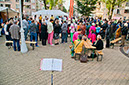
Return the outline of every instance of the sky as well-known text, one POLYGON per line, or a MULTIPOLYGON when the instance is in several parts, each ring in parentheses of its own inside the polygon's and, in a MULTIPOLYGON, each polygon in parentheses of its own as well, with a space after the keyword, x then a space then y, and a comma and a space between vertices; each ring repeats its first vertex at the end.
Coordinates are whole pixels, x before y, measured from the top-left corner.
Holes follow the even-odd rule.
POLYGON ((63 4, 67 10, 69 10, 70 2, 70 0, 64 0, 64 4, 63 4))

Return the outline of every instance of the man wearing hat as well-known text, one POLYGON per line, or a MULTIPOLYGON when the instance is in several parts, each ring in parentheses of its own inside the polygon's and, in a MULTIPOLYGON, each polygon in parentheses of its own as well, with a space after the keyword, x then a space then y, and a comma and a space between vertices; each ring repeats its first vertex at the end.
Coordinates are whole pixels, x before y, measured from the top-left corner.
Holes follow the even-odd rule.
POLYGON ((17 44, 17 50, 20 51, 20 43, 19 45, 20 37, 20 29, 18 25, 17 26, 17 21, 14 21, 14 22, 13 26, 12 24, 9 30, 11 34, 11 37, 13 41, 13 47, 14 45, 13 49, 14 47, 14 51, 16 51, 16 42, 17 44))

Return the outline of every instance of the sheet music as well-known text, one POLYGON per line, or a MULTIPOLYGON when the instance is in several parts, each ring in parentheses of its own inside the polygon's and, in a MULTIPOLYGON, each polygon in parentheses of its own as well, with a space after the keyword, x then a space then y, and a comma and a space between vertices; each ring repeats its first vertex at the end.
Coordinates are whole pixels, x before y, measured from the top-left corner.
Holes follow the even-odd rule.
POLYGON ((51 71, 62 71, 62 59, 55 59, 49 58, 51 59, 47 58, 42 60, 41 61, 40 70, 51 71))
POLYGON ((56 71, 62 71, 62 59, 53 59, 53 70, 56 71))
POLYGON ((43 59, 41 62, 41 68, 40 66, 41 70, 45 70, 50 71, 52 70, 52 59, 43 59))

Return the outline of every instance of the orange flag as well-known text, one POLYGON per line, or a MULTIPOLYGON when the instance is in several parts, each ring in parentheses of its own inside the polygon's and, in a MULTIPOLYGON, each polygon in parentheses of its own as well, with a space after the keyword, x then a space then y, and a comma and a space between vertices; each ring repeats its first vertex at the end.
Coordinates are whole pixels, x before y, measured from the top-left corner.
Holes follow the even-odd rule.
POLYGON ((73 10, 74 0, 70 0, 70 9, 69 14, 69 18, 73 17, 73 10))

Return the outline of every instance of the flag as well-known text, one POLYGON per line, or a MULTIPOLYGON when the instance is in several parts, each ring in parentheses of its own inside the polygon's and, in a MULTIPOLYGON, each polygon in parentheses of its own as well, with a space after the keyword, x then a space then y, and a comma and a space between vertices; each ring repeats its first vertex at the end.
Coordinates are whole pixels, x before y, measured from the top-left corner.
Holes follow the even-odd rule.
POLYGON ((73 15, 73 10, 74 0, 70 0, 70 6, 69 17, 70 19, 73 15))

